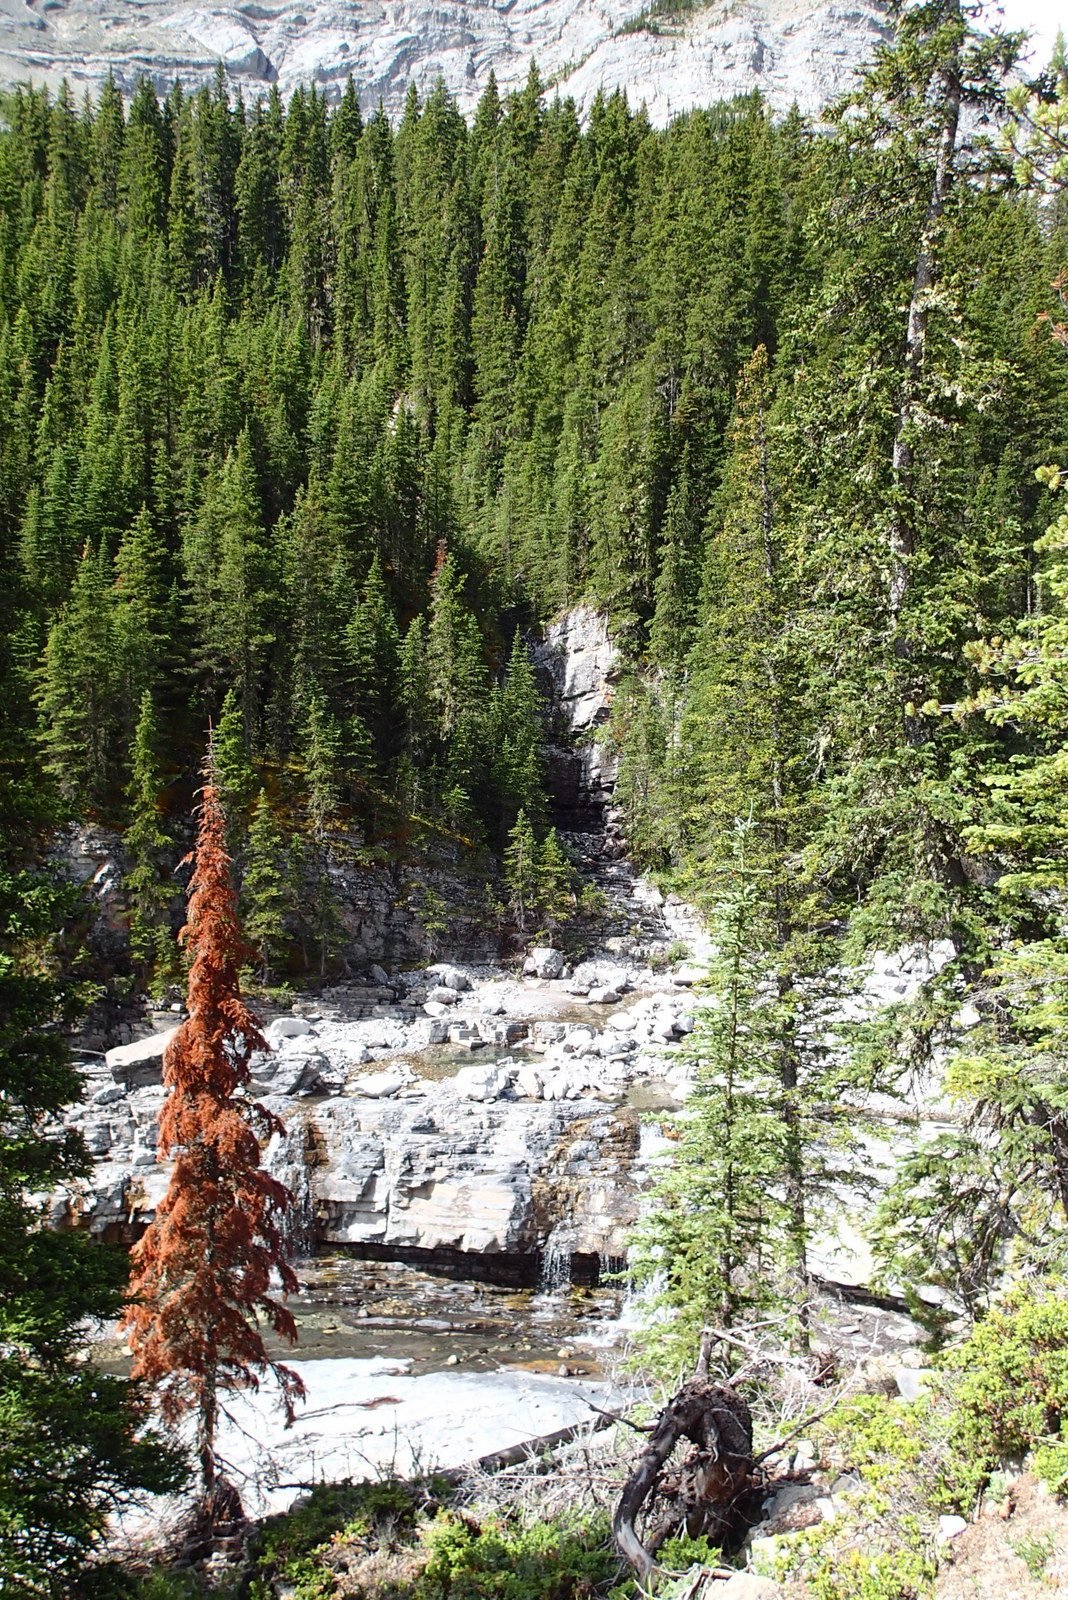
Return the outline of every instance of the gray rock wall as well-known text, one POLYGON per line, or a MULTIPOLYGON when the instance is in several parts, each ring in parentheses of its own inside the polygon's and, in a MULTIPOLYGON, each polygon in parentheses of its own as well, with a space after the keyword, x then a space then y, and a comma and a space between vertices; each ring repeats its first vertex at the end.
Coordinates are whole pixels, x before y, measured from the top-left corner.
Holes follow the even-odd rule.
POLYGON ((164 93, 177 77, 189 88, 211 79, 218 62, 248 100, 277 82, 285 95, 311 80, 336 96, 352 72, 366 112, 383 103, 390 116, 400 116, 410 81, 426 94, 441 76, 465 112, 473 110, 493 71, 503 92, 521 87, 535 58, 544 78, 586 109, 599 91, 625 87, 634 107, 644 102, 655 125, 663 125, 675 113, 760 88, 773 109, 815 113, 851 85, 856 68, 885 34, 885 11, 877 0, 744 0, 740 5, 721 0, 674 24, 662 19, 655 30, 626 28, 646 9, 647 0, 524 0, 473 4, 453 0, 313 0, 301 6, 290 0, 238 0, 237 4, 188 0, 89 0, 33 6, 18 0, 0 0, 0 85, 33 79, 56 87, 65 75, 78 101, 84 88, 97 89, 110 69, 127 94, 145 72, 164 93))

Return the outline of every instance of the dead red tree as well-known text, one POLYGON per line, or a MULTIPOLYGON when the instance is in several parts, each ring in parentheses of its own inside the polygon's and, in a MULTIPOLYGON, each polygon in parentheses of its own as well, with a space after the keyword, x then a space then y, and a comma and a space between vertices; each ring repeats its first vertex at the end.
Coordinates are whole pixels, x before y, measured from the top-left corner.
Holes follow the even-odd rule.
POLYGON ((175 1158, 169 1186, 153 1221, 133 1251, 132 1306, 125 1317, 135 1358, 134 1375, 156 1386, 164 1420, 172 1424, 190 1413, 195 1414, 197 1455, 202 1486, 201 1509, 208 1523, 229 1519, 240 1502, 220 1471, 215 1442, 222 1394, 258 1386, 260 1374, 274 1374, 288 1422, 304 1389, 296 1373, 269 1358, 258 1326, 261 1320, 290 1343, 297 1337, 293 1317, 271 1288, 276 1273, 283 1296, 297 1287, 281 1231, 291 1193, 260 1166, 261 1140, 282 1129, 279 1120, 244 1094, 252 1051, 267 1048, 257 1019, 241 999, 238 968, 246 957, 224 841, 224 819, 209 752, 201 800, 186 923, 181 936, 191 956, 187 998, 188 1016, 165 1052, 162 1077, 170 1090, 159 1119, 159 1159, 175 1158))

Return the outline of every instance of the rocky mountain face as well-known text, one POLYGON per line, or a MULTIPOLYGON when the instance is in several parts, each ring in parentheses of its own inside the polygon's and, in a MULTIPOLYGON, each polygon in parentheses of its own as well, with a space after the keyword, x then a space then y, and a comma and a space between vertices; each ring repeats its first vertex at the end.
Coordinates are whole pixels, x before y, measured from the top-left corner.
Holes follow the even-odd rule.
POLYGON ((284 94, 309 81, 336 95, 351 72, 366 111, 382 103, 391 115, 400 114, 410 81, 425 93, 440 76, 465 112, 472 109, 493 71, 504 91, 521 85, 534 59, 546 81, 586 108, 598 91, 624 87, 633 105, 645 102, 654 124, 663 125, 676 112, 759 88, 773 107, 814 113, 849 85, 853 72, 885 34, 885 10, 878 0, 725 0, 676 19, 653 14, 638 0, 312 0, 304 6, 285 0, 247 0, 235 5, 183 3, 179 0, 0 0, 0 85, 28 80, 57 86, 64 76, 76 93, 96 89, 110 70, 127 93, 146 73, 162 91, 176 79, 191 87, 211 77, 221 62, 233 87, 251 99, 276 82, 284 94))

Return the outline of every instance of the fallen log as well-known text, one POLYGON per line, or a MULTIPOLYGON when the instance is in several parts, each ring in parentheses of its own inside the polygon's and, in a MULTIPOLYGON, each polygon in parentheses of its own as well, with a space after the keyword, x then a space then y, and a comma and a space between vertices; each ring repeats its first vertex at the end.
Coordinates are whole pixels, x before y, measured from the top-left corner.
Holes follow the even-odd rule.
POLYGON ((666 1538, 683 1530, 692 1537, 704 1535, 727 1549, 739 1542, 750 1522, 747 1504, 755 1488, 752 1421, 746 1400, 733 1387, 708 1381, 706 1348, 695 1378, 682 1387, 661 1411, 648 1441, 624 1487, 613 1518, 613 1535, 618 1548, 643 1582, 655 1568, 655 1555, 666 1538), (678 1443, 685 1438, 693 1447, 680 1466, 668 1474, 665 1469, 678 1443), (636 1519, 656 1503, 659 1510, 643 1540, 636 1531, 636 1519))

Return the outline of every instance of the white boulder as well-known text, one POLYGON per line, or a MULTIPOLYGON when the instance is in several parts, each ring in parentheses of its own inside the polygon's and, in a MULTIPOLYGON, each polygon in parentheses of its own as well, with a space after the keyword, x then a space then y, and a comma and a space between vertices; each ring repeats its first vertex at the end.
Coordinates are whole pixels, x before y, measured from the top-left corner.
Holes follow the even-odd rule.
POLYGON ((558 979, 562 975, 565 964, 565 956, 561 951, 551 947, 533 947, 524 965, 524 972, 539 979, 552 980, 558 979))

